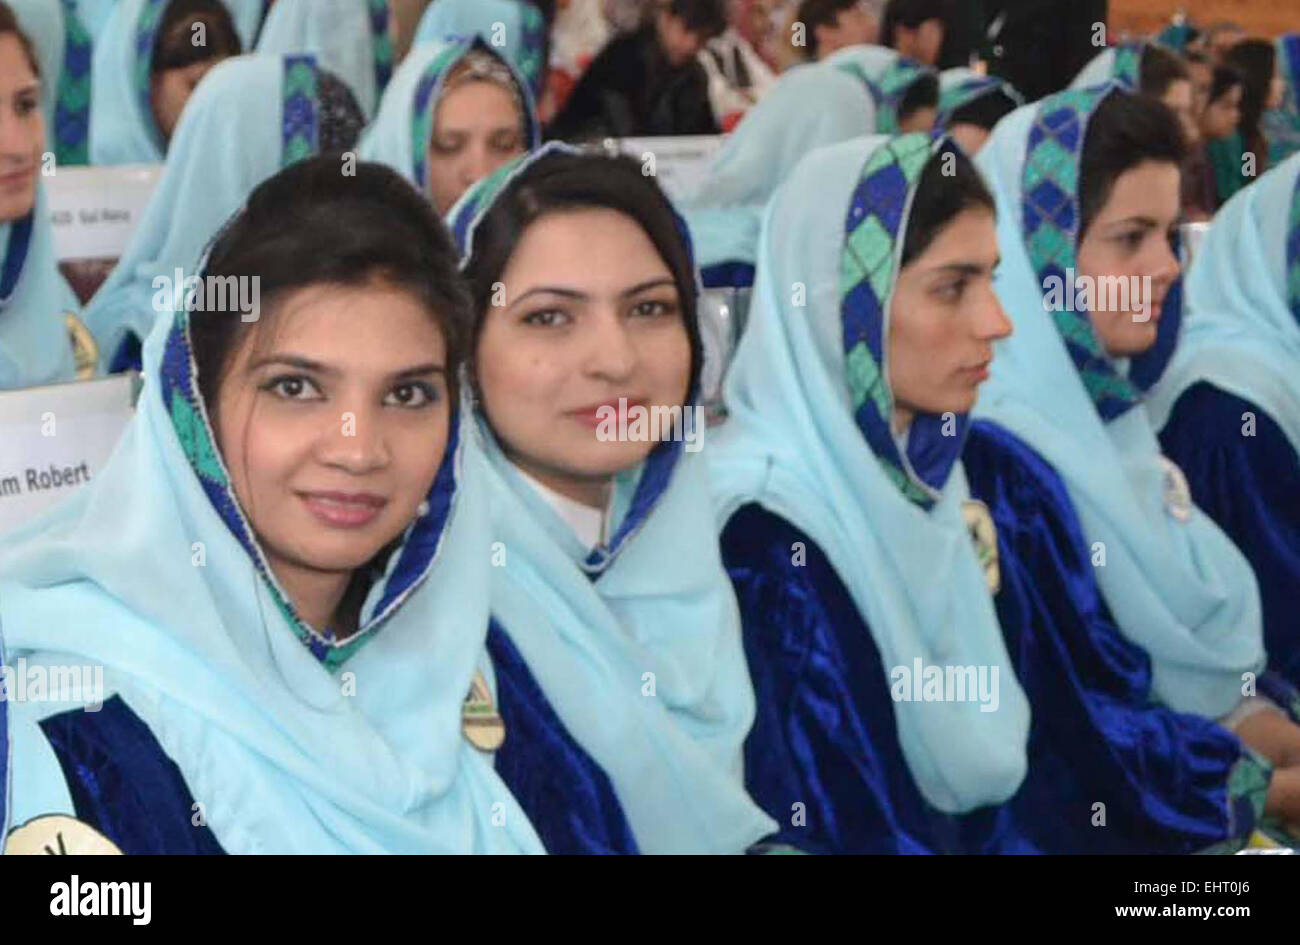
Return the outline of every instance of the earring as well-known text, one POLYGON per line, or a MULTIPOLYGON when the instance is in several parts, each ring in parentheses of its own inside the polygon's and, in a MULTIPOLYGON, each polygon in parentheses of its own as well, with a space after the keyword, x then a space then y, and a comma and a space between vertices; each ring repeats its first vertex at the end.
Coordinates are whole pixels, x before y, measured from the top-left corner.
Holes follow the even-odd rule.
POLYGON ((428 500, 422 500, 417 507, 417 514, 416 518, 422 518, 428 514, 430 506, 428 500))

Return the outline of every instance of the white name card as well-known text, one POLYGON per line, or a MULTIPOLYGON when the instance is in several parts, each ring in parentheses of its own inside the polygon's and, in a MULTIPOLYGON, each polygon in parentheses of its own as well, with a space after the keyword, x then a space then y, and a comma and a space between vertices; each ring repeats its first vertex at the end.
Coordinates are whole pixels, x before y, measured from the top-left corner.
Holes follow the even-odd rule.
POLYGON ((120 374, 97 380, 12 391, 0 392, 0 535, 7 533, 90 481, 105 465, 134 411, 134 401, 138 387, 138 374, 120 374))
POLYGON ((51 177, 43 178, 51 212, 55 250, 60 261, 120 258, 136 228, 162 173, 163 164, 60 168, 51 177))
POLYGON ((680 200, 694 192, 700 185, 709 164, 726 139, 722 136, 703 135, 627 138, 619 139, 617 143, 620 152, 645 162, 650 154, 654 156, 654 173, 662 189, 672 200, 680 200))

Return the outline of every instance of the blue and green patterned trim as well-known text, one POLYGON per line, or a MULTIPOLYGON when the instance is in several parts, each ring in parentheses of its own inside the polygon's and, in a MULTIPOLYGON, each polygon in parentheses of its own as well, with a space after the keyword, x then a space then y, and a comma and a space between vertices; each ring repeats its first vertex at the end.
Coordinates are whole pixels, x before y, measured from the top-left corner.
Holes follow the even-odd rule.
POLYGON ((1010 84, 998 78, 990 76, 975 76, 941 92, 936 123, 937 128, 947 128, 955 112, 986 95, 1001 92, 1017 107, 1024 104, 1023 96, 1010 84))
POLYGON ((319 74, 315 58, 310 55, 284 56, 282 90, 282 137, 281 168, 318 153, 320 138, 319 95, 318 91, 319 74))
POLYGON ((546 25, 541 12, 530 2, 521 2, 521 41, 522 47, 516 59, 517 66, 527 82, 534 99, 540 100, 546 80, 547 63, 545 59, 546 49, 546 25))
POLYGON ((907 91, 915 81, 927 74, 935 74, 933 69, 907 57, 898 57, 882 74, 878 81, 871 78, 860 64, 851 60, 837 65, 839 69, 855 77, 867 87, 876 105, 876 134, 896 134, 899 128, 899 109, 907 91))
POLYGON ((392 76, 394 69, 395 55, 389 30, 390 14, 388 0, 367 0, 368 6, 369 21, 372 37, 376 87, 376 101, 381 98, 392 76))
POLYGON ((1116 47, 1114 60, 1111 72, 1111 78, 1127 91, 1136 91, 1140 88, 1141 67, 1142 57, 1145 50, 1146 44, 1141 42, 1123 43, 1116 47))
POLYGON ((89 121, 91 97, 91 69, 93 50, 93 39, 82 23, 76 11, 74 0, 61 0, 64 26, 64 50, 63 67, 58 82, 54 115, 54 143, 57 164, 64 166, 82 166, 89 164, 89 121))
MULTIPOLYGON (((1078 193, 1084 140, 1089 119, 1102 100, 1118 88, 1113 81, 1104 86, 1070 90, 1046 97, 1038 107, 1029 136, 1022 185, 1022 228, 1029 258, 1045 295, 1049 280, 1055 280, 1073 294, 1074 282, 1066 277, 1075 271, 1080 218, 1078 193)), ((1089 314, 1074 303, 1051 314, 1080 377, 1102 420, 1110 421, 1139 403, 1138 387, 1116 370, 1094 331, 1089 314)))
POLYGON ((891 428, 895 402, 888 380, 887 351, 890 306, 899 271, 911 204, 925 166, 938 155, 952 152, 957 160, 966 160, 948 137, 913 133, 893 139, 871 153, 850 199, 840 263, 841 312, 846 375, 855 421, 885 472, 907 499, 928 510, 935 502, 961 452, 969 424, 967 415, 954 415, 947 430, 943 417, 917 413, 907 433, 907 455, 901 453, 891 428))
POLYGON ((161 132, 157 127, 152 115, 151 88, 151 63, 161 21, 169 0, 145 0, 136 27, 134 48, 133 77, 137 100, 143 117, 161 151, 165 152, 161 132))

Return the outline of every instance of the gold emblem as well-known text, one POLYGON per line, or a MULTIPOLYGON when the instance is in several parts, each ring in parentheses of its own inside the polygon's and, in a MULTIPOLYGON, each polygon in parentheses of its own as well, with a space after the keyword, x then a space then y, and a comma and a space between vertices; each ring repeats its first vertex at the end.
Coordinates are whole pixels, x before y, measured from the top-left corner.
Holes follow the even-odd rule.
POLYGON ((98 371, 98 347, 91 333, 75 314, 67 311, 64 315, 66 328, 74 356, 77 380, 86 380, 94 378, 98 371))
POLYGON ((4 851, 5 855, 122 855, 122 851, 105 836, 87 824, 69 816, 52 814, 38 817, 11 831, 4 851))
POLYGON ((482 751, 489 752, 498 750, 504 742, 506 733, 503 719, 497 711, 485 679, 481 673, 477 671, 463 705, 462 715, 464 735, 474 747, 482 751))
POLYGON ((1189 484, 1180 467, 1166 457, 1160 456, 1164 473, 1163 497, 1166 511, 1180 522, 1187 522, 1191 517, 1194 505, 1189 484))
POLYGON ((986 504, 979 500, 971 499, 963 503, 962 514, 972 540, 978 560, 984 572, 987 584, 991 594, 997 594, 1000 588, 1000 564, 995 523, 986 504))

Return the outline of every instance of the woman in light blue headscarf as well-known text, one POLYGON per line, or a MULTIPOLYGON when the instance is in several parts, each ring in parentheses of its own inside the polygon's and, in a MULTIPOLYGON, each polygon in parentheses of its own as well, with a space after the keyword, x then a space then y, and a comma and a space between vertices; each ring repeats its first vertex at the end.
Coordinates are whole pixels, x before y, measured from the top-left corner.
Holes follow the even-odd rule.
POLYGON ((187 100, 201 78, 220 61, 243 51, 227 9, 217 0, 121 0, 94 46, 92 100, 89 128, 89 163, 99 165, 162 162, 187 100), (202 24, 207 43, 195 45, 193 29, 202 24))
POLYGON ((1144 41, 1124 43, 1105 48, 1090 60, 1071 81, 1069 88, 1074 89, 1103 84, 1113 80, 1125 89, 1135 90, 1139 87, 1142 62, 1145 51, 1150 44, 1144 41))
POLYGON ((124 254, 87 307, 86 323, 98 343, 101 363, 105 370, 119 370, 137 363, 139 343, 149 334, 157 315, 157 278, 173 278, 175 270, 191 264, 227 217, 237 209, 257 184, 292 162, 318 152, 351 149, 363 123, 358 107, 340 82, 319 69, 312 57, 241 56, 221 65, 203 81, 183 116, 163 175, 124 254))
POLYGON ((422 16, 415 33, 412 46, 478 37, 507 59, 524 76, 535 99, 541 98, 546 78, 549 45, 545 21, 539 10, 528 0, 433 0, 422 16))
POLYGON ((229 10, 244 49, 250 50, 254 48, 265 17, 271 4, 268 0, 221 0, 229 10))
POLYGON ((474 297, 473 366, 478 422, 487 441, 489 499, 495 555, 489 640, 506 727, 530 726, 528 737, 506 742, 496 766, 551 852, 742 853, 776 828, 749 798, 742 783, 741 748, 755 711, 735 607, 710 524, 707 483, 699 449, 705 430, 695 402, 701 359, 696 307, 697 284, 683 224, 638 161, 583 153, 552 143, 472 189, 452 215, 474 297), (583 803, 563 803, 555 794, 560 783, 582 793, 583 803), (564 773, 583 758, 591 769, 579 780, 564 773))
MULTIPOLYGON (((1023 439, 1059 472, 1079 518, 1105 602, 1121 631, 1150 657, 1153 698, 1175 710, 1220 719, 1277 766, 1273 783, 1286 785, 1296 776, 1300 729, 1263 696, 1274 680, 1259 677, 1266 665, 1258 584, 1247 560, 1215 523, 1195 506, 1181 471, 1164 457, 1141 399, 1167 366, 1180 309, 1179 268, 1173 240, 1180 214, 1178 169, 1184 153, 1175 118, 1158 104, 1109 85, 1060 93, 1005 118, 977 160, 997 196, 1002 263, 995 287, 1017 331, 999 346, 994 368, 976 411, 1023 439)), ((1279 684, 1276 697, 1286 708, 1294 703, 1293 689, 1279 684)))
POLYGON ((395 61, 390 29, 391 14, 386 0, 277 0, 266 17, 256 47, 259 53, 282 54, 310 54, 316 57, 321 66, 339 77, 349 86, 368 119, 373 117, 393 72, 395 61))
POLYGON ((10 129, 0 145, 0 170, 11 181, 6 193, 0 196, 0 391, 68 381, 95 373, 94 345, 76 317, 81 308, 59 270, 52 239, 50 217, 42 184, 42 157, 46 147, 46 126, 40 105, 43 88, 39 69, 24 41, 14 17, 2 10, 6 23, 0 26, 0 65, 6 78, 0 92, 10 129))
POLYGON ((490 698, 485 651, 491 569, 483 461, 457 387, 468 301, 455 273, 455 250, 435 215, 392 170, 363 162, 347 177, 329 156, 302 161, 259 186, 198 267, 204 279, 149 336, 145 351, 149 384, 113 459, 86 488, 0 545, 0 613, 10 660, 23 660, 27 677, 52 680, 44 696, 13 702, 12 851, 38 849, 58 834, 131 853, 336 853, 543 852, 535 833, 491 765, 502 722, 490 698), (249 322, 213 298, 218 280, 242 285, 261 279, 265 304, 249 322))
POLYGON ((945 130, 967 155, 974 156, 980 150, 999 120, 1024 103, 1023 96, 1011 85, 1000 78, 979 74, 968 68, 960 67, 944 70, 940 75, 940 95, 935 126, 945 130))
POLYGON ((836 51, 822 61, 825 67, 841 70, 853 76, 867 88, 874 102, 875 132, 881 134, 930 130, 936 120, 939 101, 938 73, 931 67, 902 55, 887 47, 868 45, 852 45, 836 51))
POLYGON ((708 449, 724 555, 739 598, 759 716, 746 747, 747 783, 755 797, 786 826, 778 838, 822 852, 1154 852, 1238 845, 1251 833, 1269 776, 1230 734, 1205 720, 1150 706, 1151 679, 1143 653, 1121 638, 1101 603, 1077 519, 1052 468, 1007 430, 967 418, 997 341, 1011 329, 990 286, 998 255, 990 196, 971 165, 949 140, 914 134, 892 139, 865 138, 818 150, 798 167, 768 206, 751 318, 725 386, 729 419, 708 449), (1097 802, 1107 809, 1107 830, 1094 828, 1097 802))
POLYGON ((85 165, 88 161, 88 146, 91 82, 92 37, 81 22, 71 0, 10 0, 10 5, 25 33, 32 39, 40 63, 43 89, 43 102, 49 146, 54 152, 59 165, 85 165))
POLYGON ((1295 593, 1300 584, 1300 467, 1300 156, 1296 156, 1239 193, 1222 208, 1197 252, 1186 285, 1186 314, 1172 362, 1146 403, 1166 455, 1184 470, 1196 504, 1218 523, 1250 561, 1261 589, 1265 643, 1271 666, 1300 686, 1300 636, 1295 611, 1295 593))
POLYGON ((114 9, 122 0, 72 0, 74 6, 79 19, 86 28, 93 41, 97 41, 106 29, 114 9))
POLYGON ((529 89, 515 69, 478 38, 448 43, 415 46, 404 59, 384 95, 377 117, 367 130, 359 148, 363 158, 387 164, 427 195, 440 215, 445 215, 472 184, 540 144, 540 130, 529 89))

